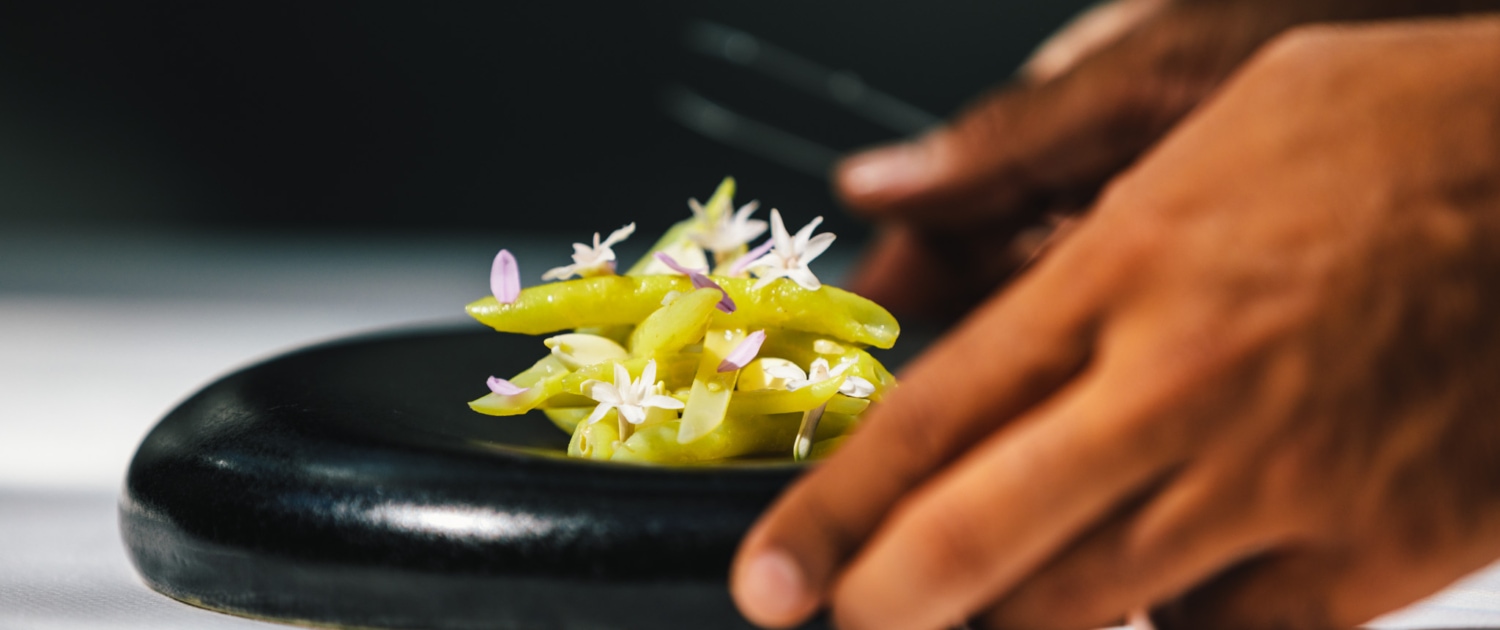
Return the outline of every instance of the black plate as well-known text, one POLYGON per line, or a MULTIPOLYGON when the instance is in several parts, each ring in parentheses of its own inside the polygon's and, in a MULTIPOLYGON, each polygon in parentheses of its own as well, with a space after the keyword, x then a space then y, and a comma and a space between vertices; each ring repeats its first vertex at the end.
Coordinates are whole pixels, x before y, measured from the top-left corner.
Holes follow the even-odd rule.
POLYGON ((758 514, 802 468, 788 464, 744 464, 710 467, 662 468, 579 461, 545 453, 565 449, 567 436, 541 417, 493 418, 470 411, 464 403, 484 393, 484 377, 518 372, 546 351, 536 339, 467 328, 367 337, 305 349, 235 373, 207 387, 170 413, 145 439, 130 468, 121 504, 122 534, 135 566, 151 587, 178 600, 234 614, 321 625, 415 628, 749 628, 735 610, 725 588, 728 564, 739 539, 758 514))

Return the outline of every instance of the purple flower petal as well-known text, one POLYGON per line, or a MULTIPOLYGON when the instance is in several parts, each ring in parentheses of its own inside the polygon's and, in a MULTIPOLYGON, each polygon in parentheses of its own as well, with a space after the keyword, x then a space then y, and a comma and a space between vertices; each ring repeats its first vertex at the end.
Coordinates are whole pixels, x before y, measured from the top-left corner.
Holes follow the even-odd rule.
POLYGON ((767 336, 763 329, 750 334, 731 351, 719 365, 717 369, 718 372, 726 372, 741 369, 750 362, 755 359, 767 336))
POLYGON ((675 271, 691 277, 695 274, 701 275, 703 273, 689 268, 682 265, 669 255, 663 252, 659 252, 655 254, 656 258, 668 267, 675 271))
POLYGON ((715 308, 726 313, 734 313, 737 307, 727 292, 719 285, 703 273, 683 266, 673 259, 670 255, 658 252, 655 257, 664 264, 675 271, 688 275, 692 284, 696 289, 711 288, 719 290, 722 296, 715 308))
POLYGON ((753 249, 733 263, 730 269, 730 274, 735 275, 741 273, 752 263, 756 260, 762 257, 774 247, 774 239, 767 239, 767 241, 753 249))
POLYGON ((487 379, 487 384, 490 390, 497 395, 508 396, 517 395, 529 391, 530 387, 520 387, 503 378, 491 376, 487 379))
POLYGON ((500 303, 507 304, 513 303, 517 298, 520 291, 520 282, 517 262, 513 255, 506 249, 502 249, 497 254, 492 265, 492 271, 490 279, 492 293, 500 303))

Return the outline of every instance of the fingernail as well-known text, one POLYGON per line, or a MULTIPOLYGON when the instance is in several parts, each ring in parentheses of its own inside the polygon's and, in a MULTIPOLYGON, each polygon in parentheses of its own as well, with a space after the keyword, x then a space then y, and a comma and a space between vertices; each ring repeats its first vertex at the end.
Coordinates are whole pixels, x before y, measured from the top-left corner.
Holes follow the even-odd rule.
POLYGON ((1131 630, 1157 630, 1148 610, 1141 608, 1131 612, 1128 617, 1128 627, 1131 630))
POLYGON ((928 153, 915 143, 904 143, 865 152, 849 158, 842 169, 841 184, 848 194, 863 196, 882 194, 897 194, 924 185, 929 178, 930 162, 928 153))
POLYGON ((800 569, 790 555, 783 551, 773 549, 761 553, 749 563, 740 589, 743 604, 752 610, 746 611, 753 620, 780 622, 800 613, 804 607, 806 595, 806 584, 800 569))

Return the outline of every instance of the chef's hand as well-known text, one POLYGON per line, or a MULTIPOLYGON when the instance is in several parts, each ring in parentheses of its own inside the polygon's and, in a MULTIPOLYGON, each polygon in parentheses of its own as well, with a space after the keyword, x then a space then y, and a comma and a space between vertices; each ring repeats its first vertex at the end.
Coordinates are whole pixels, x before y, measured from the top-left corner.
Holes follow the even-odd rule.
POLYGON ((1317 21, 1369 19, 1500 7, 1494 0, 1118 0, 1086 14, 1041 47, 1015 83, 979 101, 950 124, 912 142, 854 156, 837 168, 836 188, 848 205, 885 227, 848 287, 902 314, 951 317, 971 307, 1007 278, 1037 249, 1048 224, 1041 217, 1078 210, 1107 180, 1131 164, 1266 41, 1292 26, 1317 21))
POLYGON ((1140 607, 1156 607, 1163 626, 1194 628, 1345 628, 1417 599, 1500 556, 1500 80, 1500 15, 1479 19, 1298 30, 1277 39, 1130 171, 1111 184, 1072 235, 922 357, 843 449, 792 486, 749 533, 732 567, 732 592, 745 615, 763 626, 790 627, 827 605, 840 629, 940 629, 973 618, 981 628, 1084 628, 1107 624, 1140 607))

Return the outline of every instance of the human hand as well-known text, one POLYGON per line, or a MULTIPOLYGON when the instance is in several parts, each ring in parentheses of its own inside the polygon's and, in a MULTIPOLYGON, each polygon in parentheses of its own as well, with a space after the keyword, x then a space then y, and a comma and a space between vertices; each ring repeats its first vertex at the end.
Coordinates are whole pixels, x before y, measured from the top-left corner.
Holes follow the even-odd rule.
POLYGON ((1317 21, 1368 19, 1500 8, 1496 0, 1118 0, 1083 16, 1042 46, 1015 83, 979 101, 950 124, 914 142, 852 156, 836 170, 836 189, 849 205, 885 228, 848 286, 901 314, 947 317, 962 313, 1007 279, 1033 255, 1046 232, 1038 217, 1080 210, 1106 181, 1129 165, 1210 93, 1261 44, 1292 26, 1317 21))
POLYGON ((969 618, 984 628, 1083 628, 1107 624, 1140 607, 1156 607, 1160 626, 1192 628, 1345 628, 1415 600, 1500 556, 1500 198, 1500 17, 1456 21, 1296 31, 1271 45, 1148 156, 1109 187, 1072 236, 918 360, 840 452, 796 482, 748 534, 731 572, 732 591, 744 614, 762 626, 792 626, 826 605, 839 628, 941 628, 969 618))

